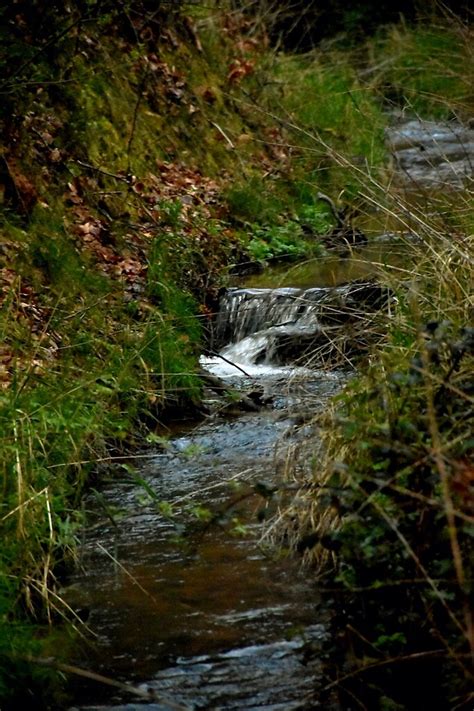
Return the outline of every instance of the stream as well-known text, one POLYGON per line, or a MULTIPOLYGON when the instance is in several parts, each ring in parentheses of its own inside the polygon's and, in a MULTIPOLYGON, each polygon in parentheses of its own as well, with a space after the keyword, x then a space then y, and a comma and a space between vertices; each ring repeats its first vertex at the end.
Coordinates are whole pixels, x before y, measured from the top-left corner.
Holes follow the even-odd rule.
MULTIPOLYGON (((230 403, 208 390, 209 416, 199 423, 187 423, 157 439, 156 450, 136 458, 134 472, 120 467, 85 504, 90 511, 90 525, 84 533, 80 564, 66 592, 66 601, 84 617, 94 636, 79 649, 74 663, 117 682, 132 684, 135 694, 91 679, 77 678, 72 689, 75 710, 203 709, 284 711, 321 708, 317 692, 325 684, 319 653, 328 634, 315 580, 300 569, 299 562, 262 546, 260 517, 269 501, 254 491, 268 491, 284 477, 286 457, 306 430, 299 426, 301 412, 319 413, 349 378, 346 354, 358 346, 337 338, 363 313, 389 309, 390 297, 370 281, 385 263, 403 269, 407 244, 384 236, 346 258, 334 257, 284 269, 274 269, 227 292, 222 301, 213 352, 201 358, 202 368, 238 391, 259 390, 261 409, 236 415, 230 403)), ((401 180, 432 187, 440 177, 455 185, 472 171, 473 131, 446 125, 400 121, 387 136, 401 180)))
MULTIPOLYGON (((257 515, 266 501, 253 493, 253 487, 272 487, 284 466, 286 451, 303 432, 296 432, 296 420, 303 407, 319 411, 348 378, 342 370, 326 371, 272 362, 272 327, 281 330, 281 319, 292 320, 292 329, 307 331, 321 309, 304 289, 239 289, 229 292, 221 315, 234 332, 222 351, 225 357, 202 357, 202 366, 238 390, 263 386, 268 405, 258 411, 234 416, 217 410, 201 423, 187 425, 140 465, 138 482, 126 474, 115 476, 87 503, 94 513, 82 546, 80 567, 68 591, 68 601, 77 609, 88 610, 88 625, 97 637, 86 653, 87 667, 97 673, 137 684, 140 689, 151 690, 157 699, 131 703, 126 696, 99 684, 80 680, 75 688, 76 708, 87 709, 168 709, 176 706, 188 709, 314 709, 313 693, 322 669, 313 650, 325 640, 326 631, 314 582, 300 570, 298 561, 276 555, 259 545, 261 530, 257 515), (228 509, 226 525, 211 525, 207 531, 192 525, 196 511, 205 517, 207 508, 213 511, 228 509), (183 519, 188 528, 180 530, 183 519), (177 516, 170 515, 171 505, 177 516)), ((348 290, 344 287, 321 290, 325 300, 348 290)), ((218 407, 223 403, 209 392, 209 405, 218 407)))
MULTIPOLYGON (((135 474, 120 467, 87 502, 91 523, 84 535, 79 568, 67 592, 67 602, 85 616, 95 638, 75 662, 101 675, 133 684, 151 699, 132 703, 128 695, 92 681, 79 680, 74 688, 75 709, 113 709, 124 711, 145 707, 151 709, 312 709, 318 707, 314 694, 321 682, 320 650, 328 634, 315 582, 300 567, 299 561, 261 545, 262 526, 259 520, 273 502, 255 492, 267 492, 284 480, 286 456, 307 433, 301 425, 302 413, 318 414, 347 381, 348 369, 344 357, 338 365, 332 351, 343 352, 336 336, 367 312, 378 313, 386 297, 379 286, 363 280, 332 286, 314 286, 316 277, 307 277, 308 265, 301 265, 301 274, 292 270, 292 286, 231 288, 223 297, 215 328, 215 354, 201 357, 201 367, 239 393, 257 392, 259 403, 254 412, 234 412, 233 403, 209 390, 206 397, 210 415, 200 423, 188 423, 157 443, 156 451, 137 460, 135 474), (305 352, 304 365, 296 365, 305 345, 315 353, 305 352), (207 518, 220 511, 226 514, 207 526, 207 518)), ((362 262, 367 276, 367 253, 353 253, 354 269, 362 262)), ((391 252, 385 247, 387 259, 400 259, 392 244, 391 252)))

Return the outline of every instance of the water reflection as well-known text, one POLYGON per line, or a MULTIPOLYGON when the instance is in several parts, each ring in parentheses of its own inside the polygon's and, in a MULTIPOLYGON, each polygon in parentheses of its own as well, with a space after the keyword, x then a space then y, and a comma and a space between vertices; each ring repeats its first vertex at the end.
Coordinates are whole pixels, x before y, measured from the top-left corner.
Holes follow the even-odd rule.
POLYGON ((335 254, 314 258, 294 265, 283 264, 267 268, 264 273, 249 277, 245 281, 245 286, 249 288, 263 288, 296 287, 305 289, 317 286, 326 287, 337 286, 354 280, 371 278, 375 277, 388 268, 405 270, 410 261, 409 252, 413 248, 409 238, 397 238, 387 235, 385 239, 373 241, 363 248, 354 251, 344 259, 335 254))

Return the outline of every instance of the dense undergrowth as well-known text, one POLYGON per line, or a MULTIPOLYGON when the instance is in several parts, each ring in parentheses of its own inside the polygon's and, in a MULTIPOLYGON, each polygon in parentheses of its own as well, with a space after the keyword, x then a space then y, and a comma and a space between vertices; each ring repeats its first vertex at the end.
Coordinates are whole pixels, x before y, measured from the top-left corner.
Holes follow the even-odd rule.
POLYGON ((287 512, 293 545, 319 568, 321 584, 336 611, 332 641, 329 650, 327 693, 337 691, 342 707, 351 707, 355 700, 364 708, 468 708, 472 683, 472 544, 473 522, 472 461, 472 367, 474 347, 469 291, 472 268, 468 252, 472 241, 439 246, 428 257, 420 252, 412 285, 397 289, 398 311, 389 330, 387 344, 362 375, 352 381, 334 403, 334 410, 316 423, 324 449, 303 451, 302 458, 312 457, 312 464, 305 463, 305 486, 287 512))
MULTIPOLYGON (((0 288, 0 458, 2 465, 0 592, 0 698, 4 704, 47 704, 52 673, 27 661, 29 657, 49 656, 56 645, 51 624, 75 617, 58 596, 60 579, 74 555, 81 515, 80 494, 106 461, 144 443, 148 430, 161 424, 165 412, 194 408, 200 397, 197 358, 225 273, 271 259, 322 256, 335 219, 318 194, 321 190, 347 211, 347 223, 370 219, 392 221, 401 197, 386 198, 389 171, 383 132, 389 107, 429 116, 467 119, 472 108, 468 77, 469 45, 464 28, 393 28, 350 50, 337 45, 294 57, 274 52, 256 19, 237 12, 212 12, 202 3, 158 3, 151 13, 147 3, 96 4, 76 1, 65 14, 48 3, 14 3, 0 10, 2 123, 0 288)), ((452 541, 447 543, 446 507, 430 508, 432 499, 446 504, 440 450, 449 449, 448 473, 465 486, 464 401, 469 335, 465 308, 464 235, 469 233, 467 195, 459 212, 449 199, 439 223, 422 235, 433 259, 421 263, 416 293, 400 291, 400 319, 379 362, 342 405, 349 410, 337 444, 351 452, 344 464, 347 506, 359 508, 371 481, 399 461, 388 452, 376 453, 395 437, 387 422, 407 420, 407 431, 395 434, 406 459, 401 486, 422 496, 442 540, 441 573, 422 561, 431 577, 450 577, 452 541), (443 438, 421 470, 409 465, 434 434, 443 438), (459 235, 459 243, 433 242, 447 228, 459 235), (434 264, 447 268, 440 288, 434 288, 434 264), (432 344, 433 376, 422 343, 432 344), (417 489, 425 475, 431 478, 422 494, 417 489)), ((392 540, 385 548, 380 543, 389 527, 360 519, 340 529, 341 583, 376 588, 386 559, 403 555, 392 540), (381 551, 374 570, 360 558, 360 541, 368 536, 367 549, 381 551)), ((406 515, 412 528, 426 518, 423 507, 401 507, 384 489, 372 498, 393 522, 406 515)), ((441 589, 442 608, 452 610, 466 592, 458 571, 457 589, 441 589)), ((464 547, 467 514, 455 498, 455 535, 464 547)), ((391 655, 402 642, 405 629, 387 629, 385 647, 391 655)), ((427 609, 423 595, 414 604, 414 615, 427 609)), ((448 631, 449 650, 458 650, 448 631)))
MULTIPOLYGON (((336 161, 347 175, 346 191, 355 179, 359 193, 378 206, 380 221, 417 237, 409 249, 412 268, 387 270, 384 277, 398 303, 389 321, 385 345, 370 355, 366 365, 334 402, 332 412, 316 419, 314 436, 296 454, 287 474, 303 486, 297 496, 283 503, 278 525, 283 540, 318 568, 321 588, 335 612, 326 668, 328 679, 322 694, 328 704, 341 704, 343 708, 392 709, 468 709, 472 704, 472 656, 474 648, 472 594, 473 481, 472 476, 472 373, 474 349, 472 311, 473 192, 469 179, 462 190, 387 187, 384 170, 360 169, 360 161, 349 163, 340 146, 334 145, 336 161)), ((370 43, 370 64, 359 73, 372 100, 379 96, 387 108, 426 119, 467 120, 473 110, 471 33, 467 28, 449 25, 444 33, 432 26, 410 30, 396 28, 370 43), (463 65, 452 60, 463 55, 463 65)), ((316 148, 326 143, 320 135, 311 136, 316 148)))

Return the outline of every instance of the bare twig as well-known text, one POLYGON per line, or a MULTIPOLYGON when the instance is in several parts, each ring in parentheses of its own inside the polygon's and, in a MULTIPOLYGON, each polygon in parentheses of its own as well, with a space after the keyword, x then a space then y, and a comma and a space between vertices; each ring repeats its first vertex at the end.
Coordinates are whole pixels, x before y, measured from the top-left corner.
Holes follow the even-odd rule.
POLYGON ((388 666, 391 666, 395 664, 415 661, 426 658, 444 656, 447 652, 443 649, 436 650, 415 653, 408 655, 394 657, 365 665, 340 677, 324 687, 323 692, 340 685, 345 681, 371 670, 388 666))
POLYGON ((131 180, 129 175, 122 175, 110 172, 80 160, 73 161, 82 167, 107 176, 111 177, 117 180, 130 184, 131 180))
POLYGON ((134 109, 131 129, 126 151, 127 155, 127 167, 126 174, 130 176, 131 168, 131 151, 137 123, 139 110, 143 97, 146 83, 150 69, 149 63, 146 61, 144 72, 138 88, 137 98, 134 109))
POLYGON ((191 707, 179 704, 166 697, 161 694, 157 694, 152 688, 146 689, 142 689, 129 683, 125 683, 107 676, 72 665, 60 662, 53 658, 40 658, 28 656, 21 659, 40 666, 52 668, 67 674, 71 674, 113 687, 137 697, 150 701, 156 701, 165 705, 174 711, 189 711, 191 707))

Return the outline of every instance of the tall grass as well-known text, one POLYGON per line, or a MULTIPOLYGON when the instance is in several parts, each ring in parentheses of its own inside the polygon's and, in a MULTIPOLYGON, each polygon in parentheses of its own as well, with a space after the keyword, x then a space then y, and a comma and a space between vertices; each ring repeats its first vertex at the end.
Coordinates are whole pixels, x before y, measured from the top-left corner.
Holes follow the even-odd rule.
POLYGON ((472 44, 472 31, 466 26, 447 17, 444 24, 430 24, 413 28, 394 27, 370 47, 370 65, 365 76, 383 93, 387 105, 424 118, 450 119, 455 118, 470 119, 473 101, 474 59, 472 44))
MULTIPOLYGON (((384 281, 397 299, 386 325, 386 336, 368 355, 365 365, 334 401, 331 411, 314 419, 313 437, 296 447, 286 469, 291 491, 299 484, 299 492, 285 500, 268 533, 300 553, 318 571, 321 588, 329 588, 334 614, 334 638, 346 640, 329 646, 327 694, 337 690, 342 704, 374 708, 418 708, 417 704, 433 704, 438 708, 468 708, 473 675, 472 544, 473 507, 472 474, 472 379, 474 336, 472 328, 472 210, 474 197, 468 181, 463 190, 454 191, 448 186, 420 193, 419 187, 399 189, 390 176, 353 161, 344 144, 324 137, 315 114, 311 141, 349 174, 356 177, 362 208, 399 233, 409 232, 407 269, 381 266, 384 281)), ((389 105, 393 98, 387 86, 404 86, 396 99, 405 115, 435 119, 467 115, 473 98, 460 90, 467 85, 472 63, 468 29, 456 25, 441 32, 436 28, 394 29, 381 44, 391 52, 377 55, 373 69, 360 68, 362 77, 378 73, 377 81, 366 87, 375 105, 389 105)), ((308 143, 308 123, 294 127, 308 143)))
POLYGON ((0 393, 0 482, 2 495, 0 521, 3 542, 0 557, 0 694, 5 703, 11 694, 17 699, 21 674, 28 676, 28 693, 34 694, 37 683, 46 700, 45 678, 57 675, 51 670, 28 666, 27 656, 47 655, 51 642, 44 628, 65 619, 77 624, 73 613, 59 596, 59 579, 74 562, 79 530, 84 523, 80 502, 84 487, 110 457, 138 444, 144 436, 139 422, 157 423, 164 406, 198 396, 199 384, 193 374, 195 366, 195 346, 199 330, 187 307, 185 320, 179 317, 176 304, 170 304, 168 310, 155 309, 140 315, 134 314, 115 291, 101 284, 99 291, 91 288, 90 271, 78 283, 69 271, 69 295, 57 291, 47 320, 41 323, 42 332, 25 337, 27 323, 21 323, 22 302, 26 297, 13 289, 6 297, 0 320, 4 348, 15 352, 16 364, 10 366, 11 380, 0 393), (81 302, 73 303, 75 295, 82 291, 81 302))

